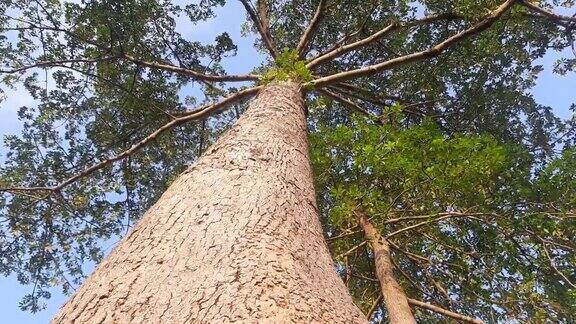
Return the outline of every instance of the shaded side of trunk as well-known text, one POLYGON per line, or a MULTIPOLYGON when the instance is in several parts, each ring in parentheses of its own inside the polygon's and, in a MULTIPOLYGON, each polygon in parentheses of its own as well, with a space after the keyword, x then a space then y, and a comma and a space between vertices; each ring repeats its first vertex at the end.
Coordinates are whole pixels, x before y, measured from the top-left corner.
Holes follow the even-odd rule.
POLYGON ((371 245, 374 255, 374 261, 377 277, 380 283, 381 291, 389 318, 390 323, 395 324, 403 324, 416 323, 404 291, 396 280, 393 271, 393 265, 391 261, 390 248, 386 240, 380 234, 373 224, 364 213, 360 211, 356 211, 356 216, 360 225, 364 232, 367 239, 371 245))
POLYGON ((226 322, 237 321, 350 323, 365 322, 364 316, 354 304, 345 286, 336 273, 323 237, 318 217, 308 152, 307 128, 300 85, 286 82, 272 84, 263 89, 234 127, 226 133, 192 166, 179 177, 95 271, 64 306, 53 321, 57 323, 143 323, 226 322))

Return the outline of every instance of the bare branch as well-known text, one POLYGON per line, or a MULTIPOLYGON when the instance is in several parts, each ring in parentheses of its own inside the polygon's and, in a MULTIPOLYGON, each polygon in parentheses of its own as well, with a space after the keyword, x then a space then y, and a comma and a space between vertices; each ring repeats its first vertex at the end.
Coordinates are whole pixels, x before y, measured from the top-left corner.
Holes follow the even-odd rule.
POLYGON ((138 59, 132 56, 124 53, 122 57, 138 65, 150 68, 154 68, 167 71, 172 72, 183 75, 191 76, 199 80, 208 81, 222 82, 243 81, 256 81, 260 79, 260 76, 256 75, 249 74, 245 75, 211 75, 205 74, 192 70, 167 64, 165 64, 154 62, 150 62, 138 59))
POLYGON ((389 33, 405 27, 412 27, 426 24, 440 20, 456 18, 456 15, 450 13, 446 14, 432 15, 418 20, 402 23, 393 22, 377 32, 367 37, 350 44, 337 48, 327 53, 323 54, 312 60, 306 65, 310 69, 326 61, 332 60, 335 58, 352 51, 370 44, 376 41, 385 35, 389 33))
POLYGON ((476 319, 457 313, 453 312, 432 304, 420 301, 408 297, 408 301, 411 305, 430 310, 434 312, 438 313, 456 320, 476 324, 480 324, 484 323, 482 320, 476 319))
POLYGON ((278 53, 272 38, 270 34, 269 29, 267 14, 267 7, 263 7, 268 3, 265 1, 258 1, 259 14, 258 15, 248 0, 240 0, 251 19, 255 25, 258 31, 261 36, 263 41, 271 56, 275 59, 278 55, 278 53))
POLYGON ((483 19, 483 20, 469 28, 446 39, 440 43, 426 50, 402 56, 377 64, 364 67, 359 69, 346 71, 314 80, 305 85, 316 87, 324 87, 328 85, 353 79, 360 77, 373 75, 383 71, 391 69, 398 66, 427 59, 438 56, 445 50, 467 38, 475 35, 487 29, 514 5, 516 0, 507 0, 483 19))
POLYGON ((111 164, 116 161, 121 160, 132 155, 154 140, 160 135, 165 132, 189 121, 206 117, 211 113, 230 105, 240 100, 255 95, 263 86, 259 86, 240 91, 229 96, 217 103, 205 105, 195 110, 184 116, 172 120, 159 128, 140 141, 136 143, 131 147, 123 152, 113 157, 109 158, 91 166, 53 187, 32 187, 28 188, 20 187, 16 187, 0 188, 0 192, 37 191, 50 191, 54 193, 58 192, 63 188, 86 176, 111 164))
POLYGON ((297 46, 297 50, 301 58, 304 58, 307 54, 310 43, 312 42, 316 32, 319 23, 324 16, 327 3, 327 0, 320 0, 314 15, 307 28, 302 35, 297 46))

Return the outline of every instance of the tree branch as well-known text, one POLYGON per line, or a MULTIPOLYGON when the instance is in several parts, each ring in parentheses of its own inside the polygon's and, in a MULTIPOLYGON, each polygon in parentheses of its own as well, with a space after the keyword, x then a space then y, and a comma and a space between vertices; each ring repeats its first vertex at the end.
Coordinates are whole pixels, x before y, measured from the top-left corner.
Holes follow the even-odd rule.
POLYGON ((351 108, 352 110, 370 118, 376 121, 378 121, 378 117, 358 105, 350 100, 343 97, 329 90, 325 89, 317 89, 317 91, 326 96, 332 99, 341 103, 347 107, 351 108))
POLYGON ((536 235, 536 236, 541 243, 544 252, 546 257, 548 260, 551 267, 571 288, 576 289, 576 284, 575 284, 563 273, 558 268, 555 264, 549 252, 545 242, 540 236, 536 235))
POLYGON ((265 46, 268 50, 271 56, 275 59, 278 55, 278 53, 272 38, 270 34, 269 29, 267 14, 267 2, 265 1, 258 0, 258 15, 248 0, 240 0, 251 19, 255 25, 258 31, 262 38, 263 42, 265 46))
POLYGON ((338 73, 314 80, 305 85, 311 86, 316 88, 365 76, 370 76, 389 69, 406 64, 423 60, 438 56, 444 51, 454 45, 467 38, 477 34, 487 29, 515 4, 516 0, 507 0, 480 22, 467 29, 448 38, 429 49, 422 51, 402 56, 377 64, 364 67, 359 69, 346 71, 338 73))
POLYGON ((113 157, 109 158, 91 166, 53 187, 10 187, 4 188, 0 187, 0 192, 17 192, 21 191, 25 192, 36 191, 49 191, 53 193, 57 193, 63 188, 86 176, 111 164, 116 161, 121 160, 134 154, 163 133, 173 128, 189 121, 206 117, 211 113, 234 103, 239 100, 255 95, 263 86, 259 86, 240 91, 225 98, 217 103, 204 105, 184 116, 176 118, 165 124, 131 147, 123 152, 113 157))
POLYGON ((518 0, 519 3, 523 6, 529 9, 542 15, 547 17, 552 20, 559 23, 567 22, 576 23, 576 17, 572 16, 573 17, 567 16, 559 15, 553 12, 538 6, 537 5, 525 0, 518 0))
POLYGON ((0 69, 0 73, 7 74, 12 74, 22 72, 34 68, 58 67, 62 67, 63 64, 70 63, 94 63, 113 60, 119 58, 116 56, 109 57, 103 57, 91 59, 82 58, 80 59, 68 59, 49 61, 42 61, 38 62, 25 66, 17 68, 5 70, 0 69))
POLYGON ((399 23, 393 22, 377 32, 367 37, 350 44, 337 48, 327 53, 323 54, 312 60, 306 65, 310 69, 326 61, 328 61, 359 48, 363 47, 372 43, 389 33, 405 27, 412 27, 429 23, 445 19, 452 19, 458 16, 450 13, 444 14, 432 15, 419 20, 403 23, 399 23))
POLYGON ((476 319, 457 313, 453 312, 432 304, 416 300, 417 299, 408 298, 409 304, 435 312, 451 318, 459 321, 463 321, 468 323, 479 324, 485 323, 482 320, 476 319))
POLYGON ((336 256, 334 259, 339 259, 348 256, 354 252, 358 249, 367 244, 367 241, 364 241, 359 244, 353 247, 346 252, 336 256))
POLYGON ((184 68, 171 65, 154 62, 150 62, 138 59, 128 54, 123 54, 122 57, 138 65, 150 68, 154 68, 167 71, 172 72, 183 75, 191 76, 199 80, 208 81, 222 82, 245 81, 256 81, 260 79, 260 76, 256 75, 249 74, 245 75, 211 75, 205 74, 192 70, 184 68))
POLYGON ((299 54, 301 58, 304 58, 309 50, 309 46, 313 39, 315 35, 319 23, 324 16, 327 3, 327 0, 320 0, 314 15, 307 28, 302 35, 300 39, 296 49, 299 54))
POLYGON ((471 218, 469 217, 488 215, 484 213, 477 213, 471 214, 467 213, 447 212, 448 213, 429 214, 431 215, 416 216, 399 218, 386 221, 385 224, 389 224, 404 220, 409 220, 435 217, 435 218, 422 222, 400 229, 391 233, 385 237, 388 238, 413 229, 435 222, 438 222, 445 219, 456 217, 466 217, 471 218))

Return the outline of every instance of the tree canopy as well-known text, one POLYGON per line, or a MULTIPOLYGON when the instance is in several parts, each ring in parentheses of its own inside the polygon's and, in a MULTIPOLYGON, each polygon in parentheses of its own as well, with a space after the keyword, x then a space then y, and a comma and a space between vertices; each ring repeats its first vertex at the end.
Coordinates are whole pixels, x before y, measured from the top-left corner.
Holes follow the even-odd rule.
MULTIPOLYGON (((36 103, 19 108, 22 135, 5 137, 6 157, 0 169, 0 273, 18 275, 18 281, 35 287, 21 302, 22 308, 38 312, 53 285, 69 292, 84 279, 83 263, 102 259, 102 241, 123 235, 183 170, 244 112, 246 101, 269 83, 285 80, 301 82, 307 105, 313 164, 326 236, 341 274, 357 303, 374 322, 386 316, 374 275, 374 258, 354 214, 362 209, 390 244, 399 282, 410 297, 483 320, 530 319, 573 321, 576 310, 576 257, 574 253, 576 186, 575 120, 561 120, 550 108, 537 103, 529 92, 543 67, 536 62, 548 52, 574 48, 576 17, 558 13, 558 7, 573 9, 573 1, 524 1, 520 0, 382 1, 301 0, 295 1, 203 0, 197 1, 139 0, 117 1, 0 0, 0 87, 25 88, 36 103), (229 75, 226 58, 237 54, 236 40, 224 31, 210 43, 186 38, 176 28, 214 19, 223 5, 234 5, 245 11, 244 33, 256 35, 255 45, 267 58, 243 74, 229 75)), ((556 64, 556 73, 572 73, 576 64, 575 57, 561 57, 556 64)), ((415 316, 430 321, 442 321, 439 315, 422 310, 415 316)))

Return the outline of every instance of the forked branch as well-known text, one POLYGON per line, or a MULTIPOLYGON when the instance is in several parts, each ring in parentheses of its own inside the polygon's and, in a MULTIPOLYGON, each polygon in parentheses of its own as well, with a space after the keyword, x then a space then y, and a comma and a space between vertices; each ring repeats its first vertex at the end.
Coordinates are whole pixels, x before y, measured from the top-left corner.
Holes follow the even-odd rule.
POLYGON ((546 9, 540 7, 533 3, 529 1, 523 0, 519 0, 519 3, 529 9, 537 13, 547 17, 552 20, 558 23, 565 23, 567 22, 572 23, 576 23, 576 16, 566 16, 560 15, 546 9))
POLYGON ((385 35, 402 28, 423 25, 441 20, 449 19, 453 19, 457 17, 456 15, 449 13, 445 14, 432 15, 421 19, 403 23, 399 23, 393 22, 377 32, 365 38, 359 40, 350 44, 338 47, 326 53, 322 54, 308 63, 307 66, 310 69, 322 63, 336 58, 347 53, 373 43, 385 35))
POLYGON ((318 28, 319 23, 324 16, 327 4, 327 0, 320 0, 314 15, 308 26, 302 35, 297 46, 297 51, 302 59, 305 57, 308 51, 309 46, 313 39, 318 28))
POLYGON ((262 0, 258 0, 258 14, 254 9, 249 1, 250 0, 240 0, 244 7, 257 29, 260 35, 265 46, 274 60, 277 57, 278 53, 270 33, 267 12, 267 2, 262 0))
POLYGON ((507 0, 483 19, 483 20, 469 28, 446 39, 440 43, 426 50, 402 56, 377 64, 368 66, 358 69, 346 71, 317 79, 309 82, 307 85, 316 88, 361 77, 373 75, 399 66, 439 56, 442 52, 456 44, 489 28, 495 22, 515 4, 516 0, 507 0))

